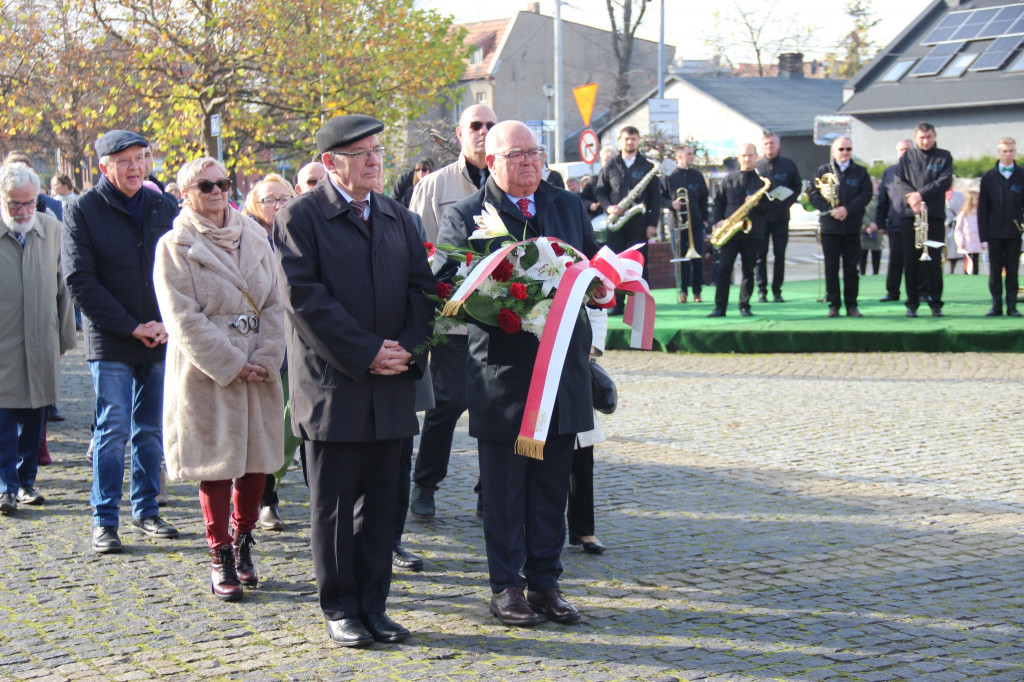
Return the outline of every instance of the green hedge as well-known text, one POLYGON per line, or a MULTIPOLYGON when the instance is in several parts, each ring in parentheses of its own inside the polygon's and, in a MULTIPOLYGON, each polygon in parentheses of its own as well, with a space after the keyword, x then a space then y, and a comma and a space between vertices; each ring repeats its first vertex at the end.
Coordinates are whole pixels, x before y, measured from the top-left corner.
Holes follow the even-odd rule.
MULTIPOLYGON (((988 155, 977 158, 959 159, 954 157, 954 173, 957 178, 979 178, 986 172, 995 166, 997 159, 995 156, 988 155)), ((868 169, 870 176, 880 179, 884 169, 889 165, 885 163, 877 163, 868 169)), ((1020 161, 1016 162, 1021 165, 1020 161)))

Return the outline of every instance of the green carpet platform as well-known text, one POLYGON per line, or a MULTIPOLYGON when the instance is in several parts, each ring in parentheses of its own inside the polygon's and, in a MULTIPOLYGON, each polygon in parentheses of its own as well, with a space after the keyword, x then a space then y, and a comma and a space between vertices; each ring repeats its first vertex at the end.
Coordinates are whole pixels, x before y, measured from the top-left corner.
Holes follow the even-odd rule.
MULTIPOLYGON (((752 303, 753 317, 741 317, 738 308, 738 286, 732 286, 726 318, 707 318, 713 308, 714 286, 705 287, 702 293, 704 303, 677 304, 672 289, 654 290, 657 309, 654 336, 654 350, 700 353, 744 353, 878 351, 968 352, 1024 352, 1024 318, 984 317, 991 305, 986 276, 944 275, 944 318, 933 318, 927 304, 922 303, 917 318, 906 318, 904 303, 882 303, 877 300, 884 295, 884 274, 860 278, 859 309, 864 318, 847 318, 843 308, 838 318, 826 318, 827 306, 819 301, 819 283, 815 280, 787 281, 783 290, 787 303, 752 303)), ((628 349, 629 329, 618 316, 610 320, 607 344, 608 349, 628 349)))

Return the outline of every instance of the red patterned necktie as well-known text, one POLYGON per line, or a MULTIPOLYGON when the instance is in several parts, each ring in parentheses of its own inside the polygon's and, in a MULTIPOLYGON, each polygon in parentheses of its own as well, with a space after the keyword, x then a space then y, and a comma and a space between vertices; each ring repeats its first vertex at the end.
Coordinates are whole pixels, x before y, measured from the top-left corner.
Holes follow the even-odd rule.
POLYGON ((349 206, 358 218, 362 221, 364 225, 368 222, 364 217, 364 214, 368 201, 359 201, 353 200, 349 202, 349 206))
POLYGON ((518 205, 521 211, 526 218, 529 219, 533 217, 533 215, 529 210, 529 199, 524 197, 517 200, 518 205))

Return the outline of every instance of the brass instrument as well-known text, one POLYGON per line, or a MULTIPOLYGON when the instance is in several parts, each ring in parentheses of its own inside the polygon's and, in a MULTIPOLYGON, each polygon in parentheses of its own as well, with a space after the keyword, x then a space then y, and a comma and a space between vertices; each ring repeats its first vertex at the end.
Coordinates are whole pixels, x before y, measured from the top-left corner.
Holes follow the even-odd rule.
POLYGON ((633 217, 644 210, 644 205, 636 203, 637 199, 651 181, 662 174, 662 166, 654 166, 640 181, 617 205, 621 211, 620 215, 603 214, 594 218, 592 224, 595 231, 606 229, 611 232, 615 232, 619 230, 633 217))
POLYGON ((839 205, 839 184, 838 179, 835 173, 830 171, 825 173, 822 177, 815 179, 815 185, 822 198, 834 209, 839 205))
POLYGON ((932 259, 928 251, 927 243, 928 239, 928 213, 926 205, 922 202, 920 206, 921 210, 915 217, 914 223, 915 237, 915 249, 922 249, 922 254, 919 261, 931 261, 932 259))
MULTIPOLYGON (((677 188, 675 198, 683 204, 683 208, 674 210, 674 226, 668 230, 669 240, 671 245, 672 257, 670 261, 674 266, 675 281, 677 290, 681 290, 682 278, 681 261, 700 260, 702 256, 696 251, 694 242, 689 194, 687 188, 677 188), (684 229, 688 233, 688 249, 685 255, 680 255, 681 245, 681 233, 684 229), (686 213, 685 221, 683 217, 684 209, 686 213)), ((667 207, 664 213, 668 213, 667 207)))
POLYGON ((749 233, 753 226, 748 216, 750 212, 763 196, 768 193, 771 183, 771 179, 762 177, 763 187, 747 198, 743 204, 719 225, 712 230, 710 241, 711 245, 719 249, 727 243, 740 232, 749 233))

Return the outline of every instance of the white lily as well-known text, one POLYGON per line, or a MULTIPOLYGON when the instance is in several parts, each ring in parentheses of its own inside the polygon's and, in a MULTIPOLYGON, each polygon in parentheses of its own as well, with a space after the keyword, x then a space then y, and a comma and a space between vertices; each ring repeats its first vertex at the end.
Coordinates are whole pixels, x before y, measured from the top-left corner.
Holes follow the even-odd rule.
POLYGON ((483 205, 483 212, 479 215, 475 216, 474 219, 477 229, 470 235, 469 239, 490 239, 510 235, 496 208, 492 205, 485 202, 483 205))
POLYGON ((538 260, 524 273, 527 277, 542 282, 542 292, 544 296, 548 296, 552 290, 556 289, 566 269, 573 264, 572 258, 567 255, 557 256, 550 241, 541 236, 535 243, 538 250, 538 260))

